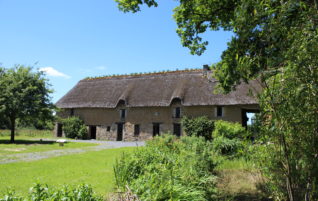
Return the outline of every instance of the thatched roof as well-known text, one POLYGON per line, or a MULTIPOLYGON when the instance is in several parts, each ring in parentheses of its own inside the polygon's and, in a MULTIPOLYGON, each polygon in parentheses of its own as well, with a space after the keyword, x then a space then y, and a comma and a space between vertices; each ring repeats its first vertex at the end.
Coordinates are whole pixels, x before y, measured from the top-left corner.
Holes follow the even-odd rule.
POLYGON ((217 83, 214 79, 210 80, 205 76, 203 76, 203 70, 192 70, 190 71, 177 71, 162 73, 157 73, 140 75, 122 76, 106 77, 91 79, 85 79, 78 82, 76 86, 72 89, 56 103, 57 107, 62 108, 114 108, 120 103, 124 102, 127 107, 140 107, 163 106, 169 106, 173 100, 177 99, 181 100, 182 105, 187 106, 210 105, 234 105, 257 104, 256 99, 249 95, 249 90, 255 88, 257 82, 251 82, 249 85, 244 83, 238 86, 236 90, 226 95, 213 93, 214 88, 217 83))

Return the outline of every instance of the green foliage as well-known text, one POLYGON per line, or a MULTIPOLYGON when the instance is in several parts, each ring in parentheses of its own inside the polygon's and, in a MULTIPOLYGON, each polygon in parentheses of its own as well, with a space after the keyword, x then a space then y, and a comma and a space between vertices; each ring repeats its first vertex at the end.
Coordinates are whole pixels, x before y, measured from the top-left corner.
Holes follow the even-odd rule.
POLYGON ((228 121, 219 120, 214 122, 215 127, 212 133, 213 138, 222 137, 224 137, 230 139, 238 138, 243 139, 246 137, 247 133, 246 129, 244 127, 243 128, 241 124, 237 123, 228 122, 228 121))
POLYGON ((131 154, 122 156, 116 164, 114 168, 117 185, 121 190, 126 191, 126 185, 142 200, 148 201, 165 200, 212 200, 216 194, 214 169, 216 165, 213 159, 213 154, 211 148, 211 142, 207 141, 200 137, 182 137, 179 139, 174 136, 168 135, 164 135, 163 137, 159 137, 147 142, 146 146, 139 148, 131 154))
POLYGON ((244 139, 246 138, 248 131, 247 133, 246 129, 239 124, 220 120, 214 122, 215 127, 214 131, 212 133, 213 140, 212 145, 213 143, 213 148, 217 153, 230 157, 234 157, 243 156, 245 145, 244 139))
POLYGON ((83 121, 79 117, 73 116, 74 117, 69 117, 67 118, 62 120, 64 133, 65 133, 65 137, 70 138, 74 138, 87 139, 88 132, 86 127, 83 121))
POLYGON ((21 121, 29 121, 33 120, 38 119, 44 120, 52 118, 52 115, 54 107, 52 103, 49 94, 52 92, 49 88, 47 81, 44 77, 42 72, 33 72, 31 67, 27 67, 20 65, 18 65, 11 69, 0 69, 0 119, 5 119, 3 120, 9 121, 9 125, 11 129, 11 141, 14 142, 14 133, 16 125, 16 120, 18 119, 21 121))
POLYGON ((0 201, 35 201, 56 200, 54 201, 63 200, 84 201, 100 201, 104 200, 101 197, 94 195, 93 191, 91 187, 92 186, 82 184, 74 188, 75 187, 64 186, 60 189, 53 189, 46 185, 39 184, 35 184, 35 186, 31 188, 28 196, 24 198, 22 197, 16 196, 14 192, 7 192, 9 193, 3 197, 5 198, 0 199, 0 201))
POLYGON ((221 136, 218 137, 213 139, 213 149, 218 153, 225 156, 231 157, 235 157, 242 156, 242 153, 244 149, 245 148, 244 143, 242 140, 237 138, 231 139, 221 136))
MULTIPOLYGON (((264 109, 263 116, 263 125, 261 130, 262 138, 259 140, 268 144, 260 150, 259 162, 264 174, 268 177, 268 188, 280 199, 287 198, 297 200, 317 200, 318 198, 318 165, 317 156, 318 150, 317 145, 318 141, 318 137, 317 133, 318 129, 318 93, 317 82, 313 80, 318 80, 318 61, 315 67, 309 67, 305 69, 295 66, 288 69, 282 74, 274 77, 268 81, 268 86, 261 98, 261 105, 264 109)), ((302 56, 306 58, 306 51, 302 56)), ((308 61, 313 55, 307 58, 308 61)))
POLYGON ((188 136, 195 136, 199 137, 199 136, 203 137, 207 140, 211 140, 212 138, 212 133, 214 129, 214 121, 210 120, 208 117, 204 116, 200 117, 194 118, 183 117, 181 122, 184 130, 188 136))

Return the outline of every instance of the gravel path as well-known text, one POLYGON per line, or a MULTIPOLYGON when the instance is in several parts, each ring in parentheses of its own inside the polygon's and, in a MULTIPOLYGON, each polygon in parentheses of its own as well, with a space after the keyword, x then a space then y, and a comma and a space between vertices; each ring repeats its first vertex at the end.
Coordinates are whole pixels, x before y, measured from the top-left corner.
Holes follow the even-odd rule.
MULTIPOLYGON (((82 140, 68 140, 66 141, 75 142, 82 142, 99 144, 100 145, 86 147, 82 148, 67 149, 61 150, 53 150, 42 152, 23 153, 6 155, 5 158, 0 158, 0 164, 12 163, 16 162, 29 161, 34 161, 43 159, 48 158, 60 156, 72 154, 76 154, 83 153, 91 151, 101 151, 99 150, 118 148, 125 147, 129 147, 144 146, 145 142, 124 142, 112 141, 82 140)), ((45 139, 43 140, 47 141, 51 141, 53 140, 45 139)))

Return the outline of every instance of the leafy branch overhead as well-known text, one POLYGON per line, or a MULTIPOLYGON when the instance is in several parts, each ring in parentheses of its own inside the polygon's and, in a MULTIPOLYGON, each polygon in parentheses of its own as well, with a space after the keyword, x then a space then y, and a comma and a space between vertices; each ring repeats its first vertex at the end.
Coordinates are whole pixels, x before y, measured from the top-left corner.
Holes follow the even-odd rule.
MULTIPOLYGON (((228 45, 228 49, 223 52, 222 57, 222 61, 214 65, 216 71, 215 75, 219 79, 221 87, 227 92, 233 89, 241 80, 246 81, 257 78, 262 72, 262 78, 265 79, 278 73, 287 66, 288 61, 295 58, 291 58, 290 51, 296 46, 300 36, 307 40, 312 40, 312 35, 317 35, 317 25, 318 21, 317 8, 317 2, 314 0, 298 1, 300 0, 285 0, 281 1, 265 0, 243 0, 239 1, 233 0, 179 0, 179 5, 174 10, 174 18, 178 26, 177 32, 181 39, 182 45, 189 48, 192 54, 200 55, 206 50, 208 43, 199 35, 208 31, 215 31, 221 29, 228 31, 232 31, 234 35, 228 45)), ((142 5, 153 7, 159 6, 156 0, 117 0, 119 9, 125 12, 139 12, 142 5)))

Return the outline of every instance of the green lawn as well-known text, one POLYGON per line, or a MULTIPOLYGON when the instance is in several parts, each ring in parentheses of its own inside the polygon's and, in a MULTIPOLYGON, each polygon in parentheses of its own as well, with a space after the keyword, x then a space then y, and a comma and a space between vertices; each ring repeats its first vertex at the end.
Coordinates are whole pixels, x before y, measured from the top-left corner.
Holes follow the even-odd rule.
POLYGON ((76 185, 83 183, 91 184, 93 188, 98 194, 105 195, 113 190, 114 184, 113 165, 116 159, 125 152, 128 152, 136 148, 122 148, 118 149, 111 149, 100 151, 93 151, 80 154, 69 155, 57 157, 30 162, 24 162, 5 164, 0 165, 0 197, 4 195, 9 187, 15 190, 19 195, 25 195, 30 187, 36 182, 44 183, 57 186, 65 184, 76 185))
POLYGON ((4 157, 9 154, 25 153, 36 152, 40 152, 52 150, 59 150, 73 148, 81 148, 89 146, 93 146, 98 145, 93 143, 89 143, 69 142, 65 143, 63 147, 59 146, 59 144, 54 141, 42 141, 31 139, 30 138, 17 136, 14 144, 9 143, 9 141, 8 137, 0 137, 0 158, 4 157))

